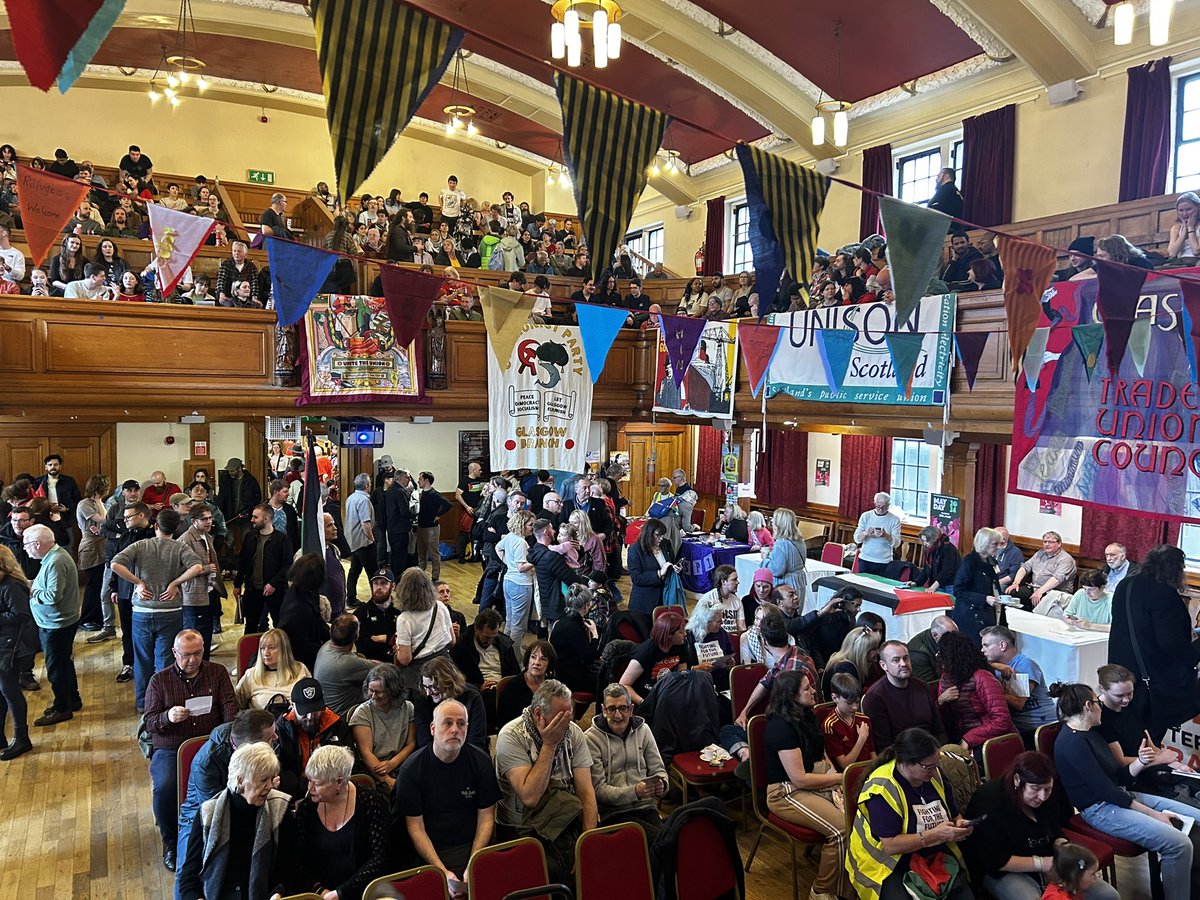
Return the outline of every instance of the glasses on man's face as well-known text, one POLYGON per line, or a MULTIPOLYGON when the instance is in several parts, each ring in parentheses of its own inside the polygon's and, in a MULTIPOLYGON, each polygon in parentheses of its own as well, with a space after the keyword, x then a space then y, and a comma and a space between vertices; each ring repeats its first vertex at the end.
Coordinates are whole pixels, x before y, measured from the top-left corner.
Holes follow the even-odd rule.
POLYGON ((433 696, 437 694, 438 692, 436 685, 432 684, 428 684, 422 683, 421 687, 423 691, 426 695, 433 696))
POLYGON ((622 705, 607 706, 603 707, 605 713, 611 715, 625 715, 629 713, 631 709, 631 706, 627 704, 620 704, 622 705))

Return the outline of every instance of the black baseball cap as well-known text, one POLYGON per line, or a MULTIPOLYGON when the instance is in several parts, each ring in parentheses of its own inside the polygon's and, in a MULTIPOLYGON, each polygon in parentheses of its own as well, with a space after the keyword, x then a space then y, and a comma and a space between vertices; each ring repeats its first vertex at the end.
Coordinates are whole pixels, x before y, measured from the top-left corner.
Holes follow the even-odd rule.
POLYGON ((372 581, 379 579, 384 579, 391 583, 395 583, 396 581, 393 571, 390 567, 383 567, 376 572, 370 579, 372 581))
POLYGON ((291 700, 297 715, 306 715, 323 710, 325 706, 322 687, 315 678, 310 677, 302 679, 295 684, 291 693, 291 700))

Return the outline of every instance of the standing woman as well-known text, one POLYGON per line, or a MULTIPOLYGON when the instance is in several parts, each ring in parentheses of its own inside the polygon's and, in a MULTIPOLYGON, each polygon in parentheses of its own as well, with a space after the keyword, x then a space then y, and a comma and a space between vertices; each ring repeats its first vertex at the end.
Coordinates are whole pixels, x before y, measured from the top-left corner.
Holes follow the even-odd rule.
POLYGON ((528 538, 531 534, 535 520, 534 514, 527 510, 518 510, 510 516, 507 523, 508 531, 496 544, 496 556, 505 566, 503 587, 506 610, 506 634, 512 641, 514 653, 519 656, 531 613, 534 589, 534 564, 528 561, 528 538))
POLYGON ((555 649, 557 657, 557 678, 573 691, 590 693, 595 689, 596 673, 593 667, 599 655, 598 627, 588 618, 593 602, 593 593, 583 585, 570 585, 565 601, 566 613, 555 622, 549 639, 555 649))
POLYGON ((594 571, 605 572, 607 567, 607 562, 604 537, 593 530, 588 513, 578 509, 569 514, 568 523, 575 528, 578 537, 580 569, 583 574, 589 574, 594 571))
POLYGON ((296 660, 312 670, 315 665, 317 654, 323 644, 329 640, 329 628, 321 615, 319 596, 327 576, 325 562, 319 553, 313 552, 299 557, 291 566, 288 572, 289 586, 280 605, 278 626, 288 637, 296 660))
POLYGON ((282 478, 286 475, 290 460, 289 455, 285 454, 279 441, 273 441, 270 446, 270 451, 268 457, 268 464, 271 479, 278 478, 282 478))
POLYGON ((946 533, 937 527, 930 525, 920 531, 919 538, 926 551, 926 565, 913 577, 916 583, 924 586, 927 592, 941 592, 954 594, 954 581, 961 562, 961 555, 946 533))
POLYGON ((629 574, 632 584, 629 601, 629 609, 650 615, 655 608, 663 604, 663 590, 668 573, 673 569, 677 574, 682 564, 675 562, 675 555, 665 540, 666 527, 660 519, 649 519, 641 530, 636 543, 629 548, 628 557, 629 574))
POLYGON ((76 506, 76 518, 81 537, 77 552, 77 565, 80 573, 87 578, 81 612, 81 628, 86 631, 98 631, 103 628, 101 598, 101 585, 104 568, 105 539, 100 530, 106 519, 105 499, 110 491, 110 479, 105 474, 97 474, 90 477, 84 487, 83 497, 76 506))
POLYGON ((799 533, 795 513, 789 508, 777 508, 772 515, 772 533, 774 544, 764 557, 761 566, 771 571, 776 586, 786 584, 794 589, 799 596, 799 610, 804 610, 808 587, 805 571, 806 546, 799 533))
POLYGON ((977 646, 980 642, 980 633, 983 628, 997 624, 997 610, 1000 612, 999 624, 1006 624, 1003 608, 996 600, 1004 594, 999 582, 999 569, 994 560, 1002 539, 999 532, 987 527, 978 530, 973 540, 973 551, 965 556, 959 566, 953 582, 955 601, 951 616, 962 634, 967 635, 977 646))
POLYGON ((29 582, 12 551, 6 545, 0 545, 0 744, 4 745, 0 759, 6 761, 14 759, 32 749, 28 733, 27 704, 19 683, 20 673, 31 671, 35 654, 39 649, 38 630, 31 616, 29 582), (11 713, 13 720, 13 740, 10 745, 4 735, 6 713, 11 713))
POLYGON ((419 689, 421 667, 432 658, 447 655, 449 649, 455 642, 449 608, 446 604, 440 603, 430 577, 419 569, 409 568, 402 575, 396 591, 396 605, 400 611, 396 624, 397 635, 396 640, 395 659, 402 672, 405 684, 411 693, 419 689))

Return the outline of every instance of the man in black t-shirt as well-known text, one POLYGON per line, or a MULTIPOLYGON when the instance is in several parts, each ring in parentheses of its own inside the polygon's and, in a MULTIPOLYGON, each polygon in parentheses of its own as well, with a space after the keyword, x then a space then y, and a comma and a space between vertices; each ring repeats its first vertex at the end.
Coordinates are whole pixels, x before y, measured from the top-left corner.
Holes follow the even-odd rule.
POLYGON ((141 152, 140 147, 136 145, 130 145, 128 152, 119 162, 118 167, 121 172, 135 178, 138 182, 147 183, 153 182, 153 164, 150 158, 141 152))
MULTIPOLYGON (((467 516, 472 518, 482 496, 483 489, 487 483, 487 479, 484 475, 482 465, 478 460, 469 461, 467 476, 459 481, 455 494, 455 499, 467 516)), ((465 550, 470 537, 470 526, 460 529, 457 558, 459 562, 465 562, 465 550)), ((460 522, 466 522, 460 512, 460 522)))
POLYGON ((431 744, 415 752, 400 768, 394 789, 393 804, 397 817, 402 816, 415 850, 425 863, 441 869, 449 880, 452 895, 465 879, 466 867, 472 853, 490 844, 495 824, 495 807, 501 795, 492 761, 487 753, 467 743, 468 714, 465 706, 456 700, 445 700, 434 709, 431 744))
POLYGON ((285 239, 292 239, 292 234, 283 215, 287 204, 287 199, 285 195, 277 192, 272 195, 270 205, 260 216, 260 225, 263 236, 272 236, 285 239))
POLYGON ((355 647, 364 657, 381 662, 392 662, 394 639, 399 611, 393 606, 392 593, 396 580, 392 569, 383 567, 370 579, 371 597, 370 602, 360 605, 353 613, 359 621, 359 637, 355 647))

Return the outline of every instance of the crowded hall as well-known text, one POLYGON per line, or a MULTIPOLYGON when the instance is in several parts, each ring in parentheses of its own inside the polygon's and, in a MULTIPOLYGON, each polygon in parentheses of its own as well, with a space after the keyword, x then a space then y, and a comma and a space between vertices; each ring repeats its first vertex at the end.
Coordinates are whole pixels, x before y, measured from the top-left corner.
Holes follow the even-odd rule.
POLYGON ((1176 900, 1200 897, 1200 25, 1200 0, 742 0, 508 0, 501 34, 483 0, 5 0, 0 155, 0 871, 0 897, 377 900, 630 897, 634 900, 1176 900))

